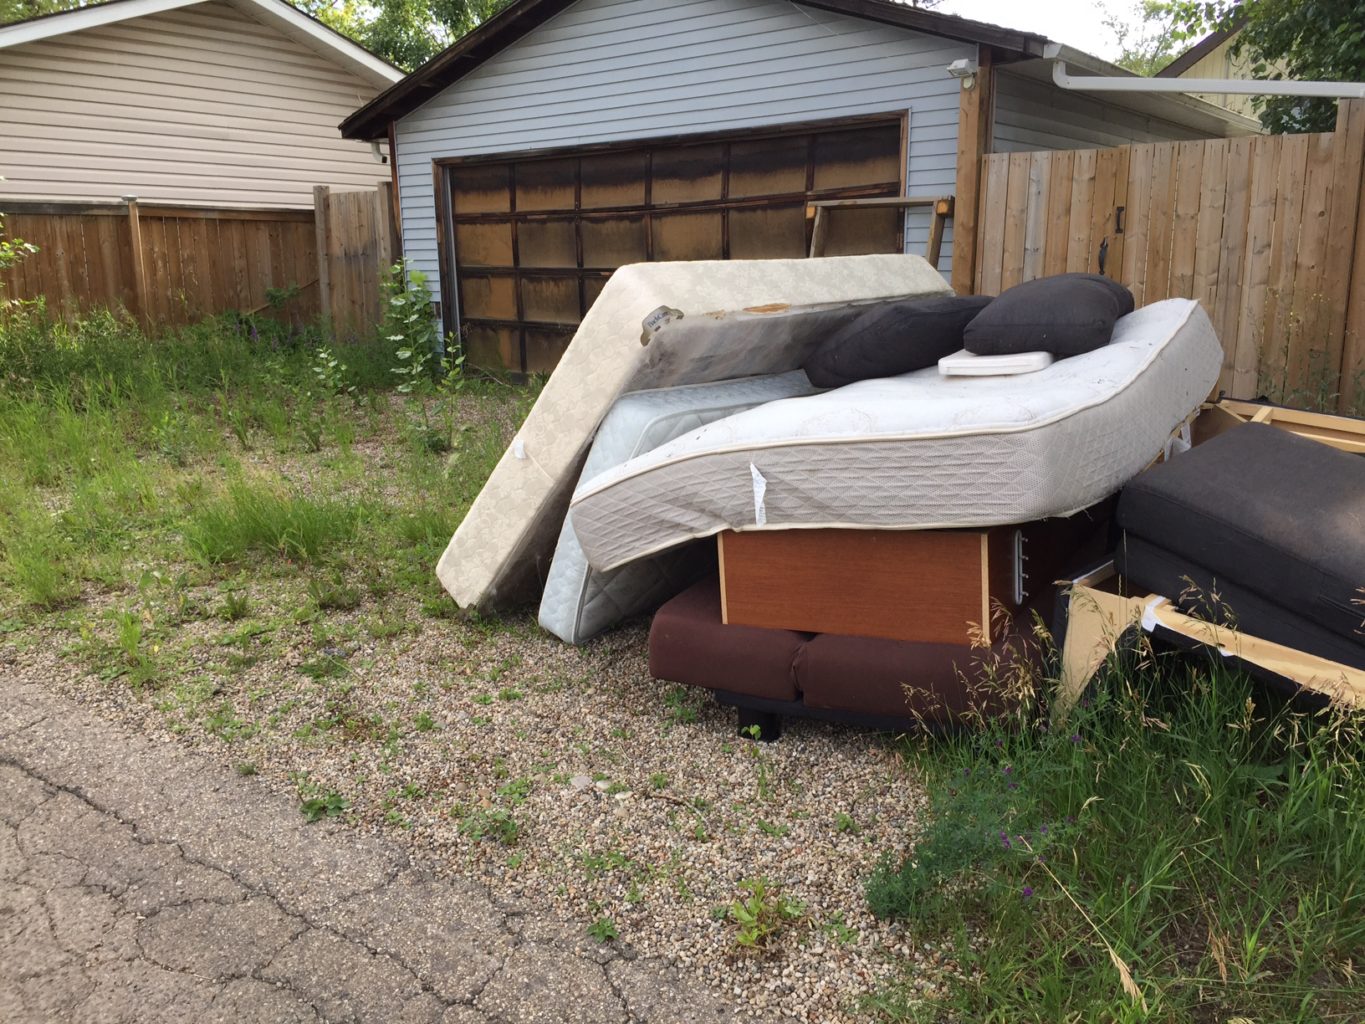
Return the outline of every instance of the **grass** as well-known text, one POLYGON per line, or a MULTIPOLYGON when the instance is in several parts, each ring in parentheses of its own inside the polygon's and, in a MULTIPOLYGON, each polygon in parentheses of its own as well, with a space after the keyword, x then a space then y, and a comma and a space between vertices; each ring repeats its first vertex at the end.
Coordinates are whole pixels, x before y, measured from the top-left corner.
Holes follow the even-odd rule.
POLYGON ((928 824, 907 857, 885 859, 866 889, 874 913, 903 920, 915 940, 937 944, 957 966, 940 998, 918 996, 908 976, 866 1006, 883 1020, 1004 1022, 1076 1020, 1191 1022, 1246 1020, 1313 1022, 1358 1021, 1365 1001, 1365 776, 1359 719, 1293 709, 1220 666, 1151 658, 1113 666, 1085 703, 1054 728, 1033 715, 944 741, 911 743, 906 756, 930 782, 928 824))
MULTIPOLYGON (((474 383, 440 407, 459 445, 458 458, 432 451, 414 432, 416 396, 395 402, 389 369, 393 356, 380 345, 350 345, 334 355, 316 331, 291 331, 265 319, 224 316, 151 339, 128 319, 101 312, 69 325, 53 319, 38 305, 0 309, 0 472, 11 485, 0 490, 0 610, 29 619, 98 603, 108 594, 131 594, 144 573, 188 574, 195 586, 220 584, 224 595, 212 613, 229 622, 293 610, 266 606, 239 584, 242 576, 303 580, 312 606, 323 612, 351 610, 396 589, 415 595, 431 614, 450 614, 430 569, 506 443, 511 423, 533 394, 474 383), (390 457, 380 471, 371 461, 377 440, 390 457)), ((385 629, 408 628, 384 613, 385 629)))

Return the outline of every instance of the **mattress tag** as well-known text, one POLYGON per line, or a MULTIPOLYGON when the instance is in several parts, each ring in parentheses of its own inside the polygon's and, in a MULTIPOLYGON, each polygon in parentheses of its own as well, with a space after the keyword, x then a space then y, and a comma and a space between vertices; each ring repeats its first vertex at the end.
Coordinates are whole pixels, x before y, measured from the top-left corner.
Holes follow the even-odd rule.
POLYGON ((519 460, 524 460, 526 456, 524 441, 520 438, 516 438, 513 442, 512 447, 512 452, 515 458, 519 460))
POLYGON ((647 346, 656 332, 665 325, 684 316, 683 311, 666 306, 660 306, 644 318, 641 339, 642 346, 647 346))
POLYGON ((761 527, 766 524, 766 510, 765 506, 766 480, 757 468, 751 462, 750 466, 753 488, 755 525, 761 527))
POLYGON ((1158 596, 1152 599, 1143 609, 1140 623, 1142 628, 1147 632, 1154 632, 1159 623, 1158 619, 1155 613, 1157 608, 1166 602, 1164 597, 1158 596))

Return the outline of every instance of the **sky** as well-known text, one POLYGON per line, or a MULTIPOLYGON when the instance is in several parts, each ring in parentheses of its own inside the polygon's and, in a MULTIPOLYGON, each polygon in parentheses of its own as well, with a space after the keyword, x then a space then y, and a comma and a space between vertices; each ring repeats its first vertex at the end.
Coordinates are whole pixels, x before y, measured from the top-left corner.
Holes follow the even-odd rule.
POLYGON ((1126 20, 1136 20, 1133 10, 1136 0, 1108 0, 1108 7, 1104 0, 945 0, 933 10, 1037 33, 1097 56, 1111 60, 1119 54, 1113 31, 1105 27, 1103 21, 1110 9, 1126 20))

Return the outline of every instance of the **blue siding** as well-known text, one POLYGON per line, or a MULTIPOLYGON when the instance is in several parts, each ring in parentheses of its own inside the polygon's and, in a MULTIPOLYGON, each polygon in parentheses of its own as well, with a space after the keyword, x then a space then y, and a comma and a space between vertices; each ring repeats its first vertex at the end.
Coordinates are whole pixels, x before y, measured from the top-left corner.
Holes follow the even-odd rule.
POLYGON ((1139 142, 1176 141, 1208 137, 1195 130, 1137 112, 1091 96, 1067 92, 1046 83, 1003 71, 996 77, 995 117, 992 148, 997 152, 1104 148, 1139 142))
MULTIPOLYGON (((436 282, 437 256, 432 167, 434 158, 512 152, 764 126, 865 114, 910 112, 907 189, 910 194, 951 194, 954 189, 959 86, 944 70, 951 61, 976 54, 973 46, 777 0, 580 0, 396 123, 405 255, 436 282)), ((908 252, 921 252, 927 236, 928 213, 913 214, 907 233, 908 252)), ((952 227, 948 227, 941 266, 947 271, 952 227)))

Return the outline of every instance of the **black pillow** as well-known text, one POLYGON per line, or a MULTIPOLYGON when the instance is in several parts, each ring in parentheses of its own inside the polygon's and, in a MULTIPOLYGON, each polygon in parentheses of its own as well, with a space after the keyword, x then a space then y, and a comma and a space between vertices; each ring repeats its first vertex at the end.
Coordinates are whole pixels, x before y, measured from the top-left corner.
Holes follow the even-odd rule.
POLYGON ((804 369, 813 385, 824 388, 838 387, 863 379, 893 376, 935 365, 939 359, 963 348, 963 330, 992 300, 987 296, 946 297, 906 300, 880 304, 868 310, 824 340, 805 362, 804 369))
POLYGON ((1073 273, 1032 280, 1006 290, 968 325, 964 333, 964 348, 978 355, 999 355, 1043 350, 1059 357, 1078 355, 1108 345, 1116 319, 1133 311, 1135 303, 1131 292, 1122 285, 1101 275, 1073 273))

